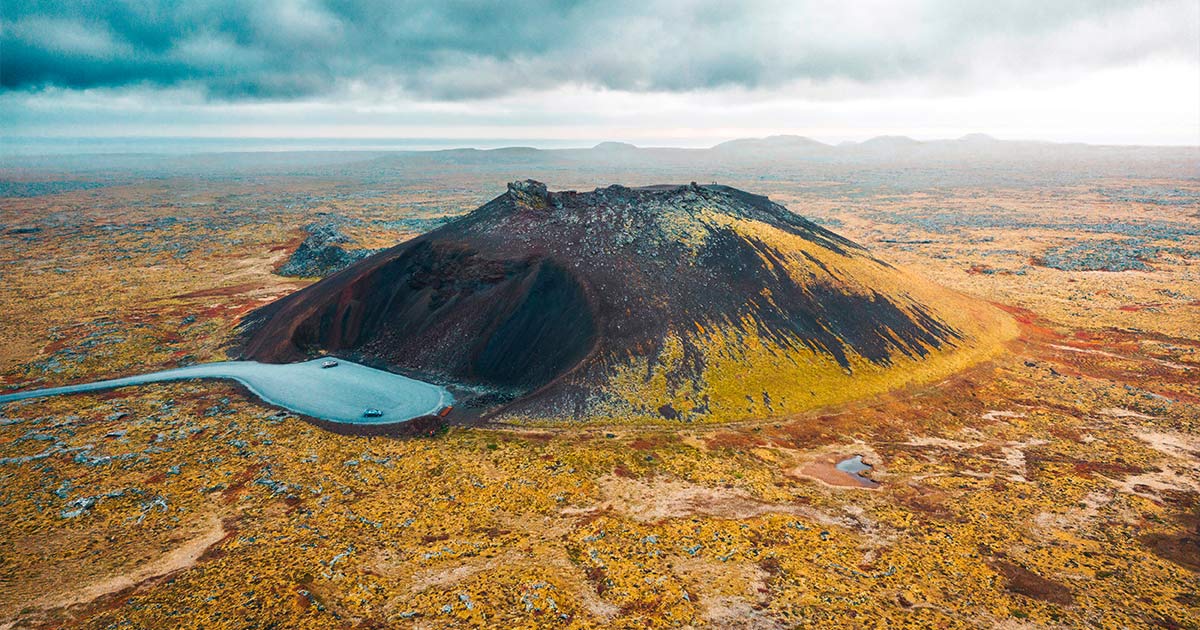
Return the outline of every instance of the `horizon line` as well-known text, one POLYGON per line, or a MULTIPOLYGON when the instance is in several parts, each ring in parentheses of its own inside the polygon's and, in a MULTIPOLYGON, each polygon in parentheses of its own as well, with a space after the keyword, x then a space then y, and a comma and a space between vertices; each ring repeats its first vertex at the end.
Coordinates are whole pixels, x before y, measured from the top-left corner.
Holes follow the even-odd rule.
MULTIPOLYGON (((1055 146, 1073 146, 1127 148, 1200 148, 1200 144, 1173 143, 1169 144, 1103 143, 1033 139, 1029 138, 1011 139, 980 132, 971 132, 955 137, 933 137, 919 138, 902 134, 891 133, 872 136, 859 140, 845 140, 834 143, 817 139, 813 136, 789 133, 734 137, 716 141, 711 144, 675 145, 655 143, 640 144, 626 140, 602 140, 554 138, 523 138, 511 137, 477 138, 381 136, 283 136, 153 135, 9 135, 0 130, 0 155, 39 155, 28 151, 35 146, 26 146, 24 151, 9 152, 5 146, 10 142, 64 144, 79 143, 83 145, 128 142, 164 142, 168 141, 246 143, 280 143, 349 144, 362 143, 366 145, 396 143, 428 146, 408 148, 337 147, 319 148, 228 148, 200 153, 309 152, 329 151, 334 152, 440 152, 460 150, 493 151, 509 149, 529 149, 541 151, 592 150, 604 145, 620 145, 639 150, 673 150, 702 151, 711 150, 728 143, 743 141, 763 141, 779 138, 803 140, 831 149, 859 146, 875 140, 894 139, 922 144, 963 141, 975 138, 1005 144, 1041 144, 1055 146), (460 145, 451 144, 459 141, 467 143, 460 145)), ((130 153, 160 153, 164 151, 106 151, 111 154, 130 153)))

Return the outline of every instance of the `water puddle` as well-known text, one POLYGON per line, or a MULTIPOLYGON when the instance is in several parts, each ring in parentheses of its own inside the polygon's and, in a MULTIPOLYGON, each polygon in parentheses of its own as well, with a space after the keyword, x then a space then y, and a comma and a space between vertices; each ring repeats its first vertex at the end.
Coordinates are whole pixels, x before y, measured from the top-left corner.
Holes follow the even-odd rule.
POLYGON ((852 478, 864 487, 874 488, 879 486, 879 483, 861 474, 862 473, 871 471, 873 467, 865 463, 861 455, 853 455, 855 456, 839 461, 835 466, 836 469, 844 473, 852 478))

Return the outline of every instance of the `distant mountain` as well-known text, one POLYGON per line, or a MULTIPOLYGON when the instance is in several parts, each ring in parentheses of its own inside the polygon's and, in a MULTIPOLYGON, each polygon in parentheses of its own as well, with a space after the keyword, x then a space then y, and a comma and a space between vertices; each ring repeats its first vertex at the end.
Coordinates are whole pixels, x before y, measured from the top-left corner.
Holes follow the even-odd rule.
POLYGON ((978 133, 971 133, 958 138, 955 142, 966 144, 990 144, 1003 142, 988 134, 978 133))
POLYGON ((765 138, 742 138, 714 146, 708 151, 721 155, 743 156, 808 155, 825 155, 834 147, 803 136, 769 136, 765 138))
POLYGON ((999 139, 977 132, 953 139, 918 140, 907 136, 885 135, 858 142, 845 142, 832 146, 804 136, 786 135, 730 140, 708 148, 640 147, 622 142, 603 142, 587 148, 547 149, 515 147, 487 150, 466 149, 395 152, 371 158, 373 167, 390 164, 400 169, 427 164, 487 168, 512 168, 503 174, 505 179, 530 173, 549 178, 564 168, 614 173, 635 169, 647 172, 664 169, 678 180, 714 181, 731 178, 754 179, 772 175, 776 166, 789 165, 828 168, 861 165, 872 169, 898 167, 922 170, 924 180, 911 173, 904 179, 891 178, 891 185, 925 187, 934 182, 1013 181, 1014 172, 1026 181, 1052 173, 1071 173, 1071 177, 1126 176, 1132 173, 1160 174, 1164 167, 1183 171, 1200 160, 1200 147, 1162 147, 1108 146, 999 139), (961 175, 951 178, 949 170, 961 175))
POLYGON ((597 151, 635 151, 639 148, 631 143, 608 141, 606 142, 602 142, 592 147, 592 150, 597 151))
POLYGON ((891 158, 909 155, 923 147, 926 144, 907 136, 884 135, 871 138, 862 142, 844 147, 841 151, 844 155, 873 158, 891 158))
POLYGON ((783 151, 824 151, 832 148, 831 146, 804 136, 790 135, 775 135, 763 138, 755 138, 737 139, 725 142, 712 147, 711 151, 728 153, 733 152, 740 153, 758 151, 778 152, 783 151))
POLYGON ((905 148, 919 146, 922 142, 907 136, 885 135, 871 138, 854 146, 860 148, 905 148))
POLYGON ((532 147, 514 146, 491 149, 460 148, 429 151, 409 151, 386 154, 379 159, 383 161, 393 161, 397 158, 410 161, 468 165, 473 164, 496 164, 500 163, 523 164, 534 164, 543 162, 557 153, 532 147))

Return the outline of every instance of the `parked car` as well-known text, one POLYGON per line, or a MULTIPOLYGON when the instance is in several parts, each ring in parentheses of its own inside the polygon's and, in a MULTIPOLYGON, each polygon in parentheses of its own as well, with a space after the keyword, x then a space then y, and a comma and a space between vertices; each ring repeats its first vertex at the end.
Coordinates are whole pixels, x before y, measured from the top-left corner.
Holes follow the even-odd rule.
POLYGON ((330 359, 331 360, 326 360, 322 362, 320 367, 324 369, 335 367, 338 365, 338 361, 330 359))
POLYGON ((383 416, 383 412, 377 409, 373 408, 366 408, 363 413, 363 417, 371 418, 375 418, 383 416))

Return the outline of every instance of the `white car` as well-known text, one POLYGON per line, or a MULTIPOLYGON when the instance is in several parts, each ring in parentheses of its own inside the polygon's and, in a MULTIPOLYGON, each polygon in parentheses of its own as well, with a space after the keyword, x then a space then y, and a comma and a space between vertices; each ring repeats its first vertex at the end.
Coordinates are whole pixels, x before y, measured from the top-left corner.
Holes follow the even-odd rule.
POLYGON ((338 361, 330 359, 331 360, 326 360, 322 362, 320 366, 322 369, 326 369, 335 367, 338 365, 338 361))

